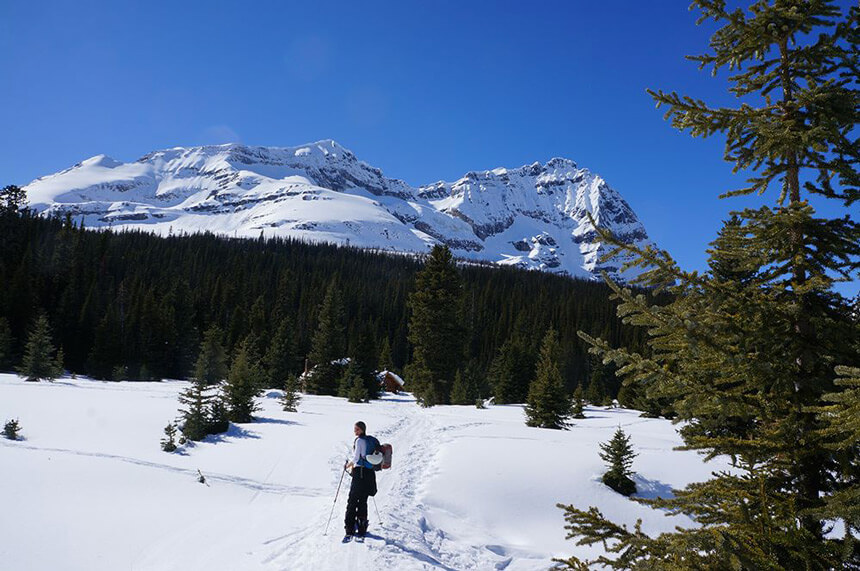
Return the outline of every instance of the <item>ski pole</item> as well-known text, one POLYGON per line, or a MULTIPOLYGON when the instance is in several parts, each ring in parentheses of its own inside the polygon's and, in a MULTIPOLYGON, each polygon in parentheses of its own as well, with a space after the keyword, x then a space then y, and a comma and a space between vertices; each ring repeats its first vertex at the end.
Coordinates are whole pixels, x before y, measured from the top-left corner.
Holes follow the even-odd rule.
POLYGON ((325 528, 324 535, 327 535, 327 530, 329 526, 331 518, 332 518, 334 509, 339 492, 343 479, 343 477, 346 471, 346 467, 348 460, 344 464, 342 471, 340 480, 337 489, 335 498, 333 504, 332 509, 325 528))
POLYGON ((379 522, 379 525, 382 526, 381 518, 379 514, 379 511, 377 505, 375 501, 375 497, 371 496, 373 500, 374 506, 377 514, 377 518, 379 522))

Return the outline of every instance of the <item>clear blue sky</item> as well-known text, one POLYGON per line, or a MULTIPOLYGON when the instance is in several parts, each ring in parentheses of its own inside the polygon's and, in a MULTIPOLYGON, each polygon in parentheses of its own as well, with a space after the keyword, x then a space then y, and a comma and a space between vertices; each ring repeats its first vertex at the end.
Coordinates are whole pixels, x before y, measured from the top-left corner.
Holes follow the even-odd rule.
POLYGON ((415 185, 458 178, 470 170, 513 167, 562 155, 599 173, 628 200, 657 242, 689 269, 703 269, 706 249, 729 210, 763 200, 717 200, 718 194, 743 183, 722 160, 723 139, 698 140, 673 130, 645 92, 646 87, 680 91, 716 103, 731 104, 722 75, 715 79, 682 56, 704 51, 713 26, 697 26, 685 0, 648 2, 553 1, 419 2, 247 2, 193 1, 171 2, 61 2, 4 0, 0 7, 0 184, 23 184, 101 152, 126 162, 160 148, 237 141, 253 145, 290 146, 325 138, 336 140, 385 173, 415 185))

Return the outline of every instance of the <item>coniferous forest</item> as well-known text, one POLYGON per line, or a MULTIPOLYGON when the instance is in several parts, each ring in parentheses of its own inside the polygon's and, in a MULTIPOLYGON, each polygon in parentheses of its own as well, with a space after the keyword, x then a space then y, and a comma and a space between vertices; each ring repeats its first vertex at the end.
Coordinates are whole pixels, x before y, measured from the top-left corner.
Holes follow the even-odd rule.
MULTIPOLYGON (((0 324, 8 326, 9 333, 0 354, 3 370, 19 367, 29 333, 39 314, 47 315, 54 347, 61 350, 64 370, 108 380, 139 380, 192 377, 205 332, 217 326, 230 362, 247 339, 251 358, 267 362, 267 356, 278 355, 283 375, 304 371, 307 356, 315 354, 314 337, 321 337, 317 353, 341 344, 332 359, 364 353, 372 364, 401 371, 413 360, 413 344, 409 342, 410 296, 423 261, 407 256, 387 255, 331 245, 309 244, 288 240, 236 240, 208 234, 161 237, 142 232, 94 231, 80 227, 70 219, 47 219, 8 207, 2 216, 2 255, 0 259, 0 324), (321 331, 321 323, 332 321, 332 311, 342 323, 334 331, 321 331)), ((559 365, 567 391, 586 385, 596 366, 576 332, 587 331, 634 350, 642 344, 640 331, 622 325, 605 284, 515 269, 466 265, 457 268, 461 285, 456 299, 461 355, 454 366, 474 394, 486 398, 502 388, 492 375, 512 363, 524 369, 520 387, 505 387, 504 402, 524 402, 537 360, 541 341, 549 327, 556 328, 563 357, 559 365)), ((610 397, 619 391, 613 375, 600 374, 601 389, 610 397)), ((335 384, 313 392, 335 393, 335 384)))

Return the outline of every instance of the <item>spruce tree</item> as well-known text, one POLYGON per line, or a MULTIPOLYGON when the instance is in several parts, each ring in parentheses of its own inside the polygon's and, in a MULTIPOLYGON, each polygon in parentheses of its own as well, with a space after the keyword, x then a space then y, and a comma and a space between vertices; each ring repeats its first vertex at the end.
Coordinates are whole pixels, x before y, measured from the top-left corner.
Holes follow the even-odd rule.
POLYGON ((324 394, 333 395, 337 393, 337 386, 338 374, 341 368, 332 362, 345 357, 345 315, 343 305, 336 281, 331 281, 319 310, 318 325, 313 338, 309 359, 313 369, 306 382, 306 392, 313 394, 324 394))
POLYGON ((469 381, 464 375, 462 371, 458 370, 455 377, 451 392, 450 400, 451 404, 459 405, 474 404, 477 395, 471 394, 469 381))
POLYGON ((630 443, 630 438, 619 425, 612 439, 608 442, 600 444, 600 458, 607 463, 608 470, 602 477, 602 481, 611 488, 622 495, 628 496, 636 492, 636 486, 630 477, 633 475, 632 468, 633 459, 637 456, 630 443))
POLYGON ((379 354, 378 362, 380 370, 388 370, 396 373, 393 361, 390 342, 388 337, 386 334, 383 339, 379 354))
POLYGON ((490 365, 487 376, 497 404, 519 403, 524 402, 528 394, 530 383, 534 376, 534 359, 524 345, 522 341, 515 336, 511 336, 507 339, 490 365))
POLYGON ((270 343, 264 359, 269 385, 273 387, 282 386, 289 376, 297 372, 297 350, 292 325, 288 319, 284 319, 279 323, 270 343))
POLYGON ((287 378, 284 387, 284 393, 281 401, 282 409, 286 412, 297 412, 297 407, 301 400, 301 394, 299 390, 299 382, 298 377, 294 374, 287 375, 287 378))
POLYGON ((205 385, 214 385, 220 383, 228 374, 226 352, 222 343, 222 331, 215 325, 213 325, 205 332, 203 341, 201 342, 199 354, 195 367, 195 378, 205 385))
POLYGON ((858 454, 858 442, 860 442, 860 368, 840 366, 835 371, 839 376, 835 382, 838 391, 824 396, 825 404, 817 409, 819 416, 823 423, 822 434, 827 440, 829 448, 834 451, 837 459, 837 466, 833 473, 835 480, 834 491, 826 500, 825 504, 820 511, 820 516, 832 521, 840 520, 845 523, 842 539, 844 543, 843 550, 854 553, 855 559, 860 551, 860 542, 857 538, 860 531, 860 454, 858 454))
MULTIPOLYGON (((246 337, 241 344, 245 349, 246 353, 246 359, 252 371, 252 381, 257 392, 261 392, 267 388, 268 378, 266 373, 265 366, 260 350, 261 340, 255 333, 251 332, 246 337)), ((283 383, 278 382, 275 386, 279 386, 283 383)))
POLYGON ((8 185, 0 189, 0 215, 11 214, 18 214, 26 210, 27 201, 26 192, 16 185, 8 185))
POLYGON ((40 313, 36 318, 31 328, 24 351, 24 356, 18 372, 30 381, 47 380, 52 380, 60 374, 61 368, 56 361, 55 350, 51 337, 51 332, 47 317, 44 313, 40 313))
POLYGON ((414 290, 409 296, 409 340, 413 345, 413 360, 407 373, 411 389, 420 403, 425 406, 448 403, 450 399, 450 390, 463 353, 462 337, 463 331, 461 312, 462 282, 451 253, 447 246, 436 245, 432 250, 422 270, 416 274, 414 290))
POLYGON ((375 399, 379 397, 380 387, 379 381, 376 375, 377 364, 377 354, 374 346, 372 334, 369 330, 365 330, 359 336, 352 353, 350 363, 348 369, 353 369, 353 374, 357 374, 361 378, 366 394, 366 399, 375 399))
POLYGON ((575 419, 582 419, 586 418, 584 412, 585 405, 583 396, 582 385, 577 385, 577 386, 573 393, 571 409, 571 417, 575 419))
POLYGON ((352 362, 346 369, 343 382, 346 390, 346 398, 351 402, 357 403, 369 401, 369 397, 365 382, 361 373, 361 369, 352 362))
POLYGON ((255 401, 260 391, 259 387, 261 374, 255 364, 250 362, 249 355, 252 351, 252 345, 253 337, 249 335, 241 344, 231 366, 226 383, 222 387, 222 401, 227 411, 229 420, 235 423, 247 423, 253 420, 253 412, 259 408, 255 401))
POLYGON ((531 384, 525 409, 527 426, 555 429, 565 429, 571 412, 571 403, 565 391, 562 378, 558 368, 558 363, 560 352, 557 332, 551 328, 547 332, 543 340, 535 378, 531 384))
POLYGON ((185 407, 180 409, 180 429, 187 440, 200 441, 209 434, 224 431, 214 429, 211 411, 216 399, 213 387, 208 386, 202 381, 195 379, 190 385, 179 394, 178 402, 185 407))
POLYGON ((4 437, 10 440, 17 440, 19 436, 20 427, 18 419, 14 419, 7 421, 4 425, 3 433, 4 437))
POLYGON ((167 452, 171 452, 176 451, 177 447, 175 439, 176 433, 176 428, 173 423, 168 423, 164 429, 164 433, 165 435, 162 439, 160 444, 163 451, 167 452))
MULTIPOLYGON (((860 249, 860 230, 850 218, 819 218, 807 199, 814 196, 850 205, 860 198, 856 128, 860 110, 857 87, 858 7, 852 6, 845 18, 833 1, 757 1, 747 10, 728 11, 722 1, 695 0, 703 19, 713 19, 721 26, 712 38, 709 53, 691 58, 705 67, 730 68, 733 94, 747 100, 738 108, 710 108, 706 103, 672 93, 651 92, 676 127, 698 136, 726 133, 725 158, 739 170, 750 170, 748 185, 725 195, 766 194, 775 182, 782 188, 774 205, 737 211, 711 246, 708 274, 681 271, 666 252, 617 244, 619 249, 636 254, 635 265, 648 269, 641 282, 673 295, 668 305, 653 305, 644 297, 610 283, 620 301, 619 313, 629 323, 647 328, 652 349, 647 355, 611 348, 605 341, 582 334, 598 353, 617 364, 627 381, 641 385, 647 398, 667 399, 684 426, 680 429, 686 448, 731 459, 734 469, 676 492, 674 499, 640 500, 648 505, 690 515, 700 525, 652 536, 610 522, 595 508, 586 511, 563 505, 569 536, 586 545, 602 543, 609 553, 590 564, 617 569, 824 569, 860 567, 855 538, 826 535, 829 517, 850 525, 851 512, 836 509, 841 492, 832 475, 840 473, 840 462, 856 463, 860 434, 847 433, 837 454, 820 407, 834 400, 834 365, 860 362, 851 318, 850 303, 833 290, 833 280, 854 278, 860 249)), ((585 564, 573 557, 564 563, 580 570, 585 564)))
POLYGON ((591 363, 591 372, 585 398, 591 404, 595 406, 601 406, 606 404, 607 396, 605 386, 605 368, 598 358, 592 358, 591 363))

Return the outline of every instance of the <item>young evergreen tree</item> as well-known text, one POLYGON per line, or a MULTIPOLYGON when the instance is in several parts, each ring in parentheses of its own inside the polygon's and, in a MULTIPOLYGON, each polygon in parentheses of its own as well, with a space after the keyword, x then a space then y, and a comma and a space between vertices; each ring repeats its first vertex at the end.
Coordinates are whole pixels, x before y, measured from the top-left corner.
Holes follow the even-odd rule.
POLYGON ((176 435, 176 426, 172 423, 168 423, 164 429, 164 433, 165 435, 160 442, 162 450, 166 452, 171 452, 176 451, 177 447, 175 439, 176 435))
MULTIPOLYGON (((860 198, 858 123, 857 28, 860 10, 853 5, 845 17, 833 1, 757 1, 747 10, 728 11, 723 1, 695 0, 704 18, 721 24, 711 41, 711 53, 693 58, 703 66, 732 69, 733 94, 749 100, 739 108, 710 108, 703 102, 672 93, 652 92, 658 103, 668 105, 673 125, 697 135, 727 134, 726 159, 753 172, 747 187, 726 194, 766 193, 775 181, 782 185, 776 206, 739 211, 712 244, 709 273, 683 273, 666 252, 618 245, 637 256, 636 265, 650 268, 643 281, 674 295, 668 305, 657 305, 612 284, 620 303, 619 313, 630 323, 648 328, 652 352, 646 355, 611 348, 605 341, 583 336, 595 350, 618 365, 628 381, 642 385, 646 397, 669 399, 683 426, 681 432, 686 448, 732 459, 735 468, 677 492, 673 499, 641 500, 652 506, 690 515, 700 525, 652 537, 608 521, 595 507, 587 511, 563 505, 569 536, 586 545, 602 543, 610 554, 588 564, 615 569, 830 569, 860 567, 856 538, 827 535, 829 514, 850 526, 851 511, 839 511, 840 491, 832 475, 839 473, 840 456, 832 448, 825 417, 816 412, 834 398, 834 365, 859 363, 857 345, 846 341, 856 335, 848 301, 833 290, 834 278, 852 279, 860 251, 858 225, 849 218, 817 218, 807 198, 813 195, 850 205, 860 198)), ((847 432, 839 452, 857 461, 860 435, 847 432)), ((563 563, 581 570, 586 564, 573 557, 563 563)))
POLYGON ((450 250, 445 246, 436 245, 432 250, 423 269, 416 274, 414 291, 409 295, 409 340, 413 345, 413 360, 407 373, 412 391, 423 406, 449 403, 451 386, 462 356, 462 337, 463 331, 461 313, 462 282, 450 250))
POLYGON ((51 332, 47 317, 44 313, 40 313, 36 318, 31 328, 24 351, 24 356, 18 372, 32 381, 44 380, 54 380, 61 372, 61 368, 56 361, 55 350, 53 345, 51 332))
POLYGON ((223 392, 221 395, 214 394, 212 399, 206 409, 206 430, 208 434, 218 434, 223 433, 229 430, 230 420, 230 412, 225 403, 223 392))
POLYGON ((321 394, 336 395, 338 386, 337 382, 340 369, 334 362, 344 357, 346 352, 345 341, 345 315, 342 301, 336 284, 333 280, 327 289, 325 297, 320 308, 317 328, 313 338, 309 359, 313 369, 306 382, 306 392, 313 394, 321 394))
POLYGON ((111 380, 117 382, 127 381, 129 378, 129 374, 128 365, 118 364, 113 369, 111 375, 111 380))
POLYGON ((284 393, 281 399, 282 409, 286 412, 297 412, 297 407, 301 400, 301 396, 298 377, 294 374, 291 374, 287 376, 284 388, 284 393))
POLYGON ((204 338, 200 346, 199 356, 198 356, 195 367, 195 379, 205 385, 215 385, 221 382, 228 374, 226 352, 221 340, 223 335, 222 331, 216 325, 212 325, 204 334, 204 338))
POLYGON ((528 396, 525 412, 527 418, 526 422, 527 426, 555 429, 565 429, 571 413, 571 402, 564 388, 563 381, 557 365, 560 351, 557 332, 551 328, 547 332, 542 343, 541 351, 537 367, 536 378, 532 381, 528 396))
POLYGON ((259 408, 255 401, 260 391, 259 387, 261 375, 258 368, 250 362, 249 355, 252 350, 252 343, 253 339, 250 334, 241 344, 231 366, 226 383, 222 387, 222 401, 228 413, 229 421, 236 423, 247 423, 253 420, 253 412, 259 408))
POLYGON ((180 409, 181 424, 180 429, 186 438, 193 441, 199 441, 210 434, 224 431, 213 428, 212 407, 217 399, 213 388, 196 378, 189 386, 179 394, 179 403, 185 407, 180 409))
POLYGON ((20 427, 18 419, 13 419, 6 422, 4 426, 3 433, 4 437, 10 440, 17 440, 19 436, 20 427))
POLYGON ((458 370, 455 376, 450 398, 451 404, 458 405, 463 405, 475 403, 476 395, 470 391, 469 381, 464 375, 462 371, 458 370))
POLYGON ((582 419, 586 418, 584 412, 585 405, 582 388, 582 384, 577 386, 573 393, 571 409, 571 417, 575 419, 582 419))
POLYGON ((637 456, 630 443, 630 438, 619 425, 612 439, 608 442, 600 444, 600 458, 607 463, 608 470, 602 477, 602 481, 608 486, 620 494, 628 496, 636 492, 636 486, 630 477, 633 475, 632 468, 633 459, 637 456))
POLYGON ((369 398, 368 392, 364 381, 357 367, 350 365, 347 369, 344 378, 348 388, 347 393, 347 399, 351 402, 357 403, 362 402, 367 402, 369 398))

